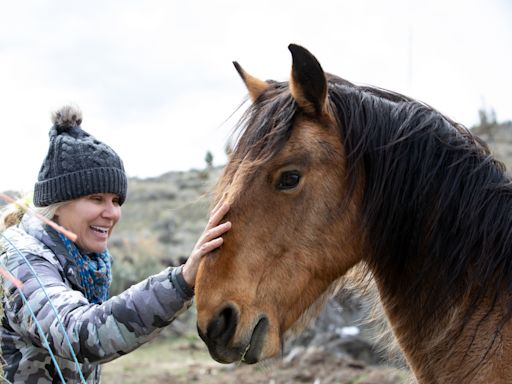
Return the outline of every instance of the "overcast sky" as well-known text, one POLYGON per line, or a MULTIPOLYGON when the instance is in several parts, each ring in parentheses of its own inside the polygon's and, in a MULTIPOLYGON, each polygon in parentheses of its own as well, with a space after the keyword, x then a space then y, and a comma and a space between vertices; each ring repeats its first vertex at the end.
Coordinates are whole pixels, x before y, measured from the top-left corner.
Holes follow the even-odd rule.
POLYGON ((216 166, 225 163, 224 145, 236 119, 229 117, 245 97, 246 91, 231 63, 235 59, 251 74, 264 79, 287 80, 292 60, 286 46, 292 42, 305 46, 317 57, 325 70, 360 84, 371 84, 401 92, 426 102, 468 127, 478 122, 478 110, 483 107, 494 108, 499 120, 512 120, 511 96, 512 84, 512 2, 508 0, 436 0, 432 1, 378 0, 329 1, 315 0, 243 0, 119 1, 20 0, 0 2, 0 189, 31 190, 48 146, 47 135, 50 125, 50 112, 67 103, 74 103, 83 110, 83 128, 115 149, 123 159, 129 176, 156 176, 168 171, 204 167, 206 151, 212 151, 216 166))

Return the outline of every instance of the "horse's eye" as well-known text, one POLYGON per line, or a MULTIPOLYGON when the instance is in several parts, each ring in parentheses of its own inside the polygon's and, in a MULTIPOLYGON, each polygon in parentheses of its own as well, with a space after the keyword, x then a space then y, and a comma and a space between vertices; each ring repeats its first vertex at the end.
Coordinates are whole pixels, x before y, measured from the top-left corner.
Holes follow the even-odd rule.
POLYGON ((282 173, 277 184, 277 189, 282 190, 289 190, 295 188, 298 184, 300 180, 301 176, 301 174, 297 171, 287 171, 282 173))

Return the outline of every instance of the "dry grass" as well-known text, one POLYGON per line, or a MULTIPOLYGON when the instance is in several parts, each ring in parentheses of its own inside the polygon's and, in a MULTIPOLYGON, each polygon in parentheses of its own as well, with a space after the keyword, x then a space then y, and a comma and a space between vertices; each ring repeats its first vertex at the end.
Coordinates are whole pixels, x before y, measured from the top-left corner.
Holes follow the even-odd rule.
POLYGON ((108 383, 139 384, 188 384, 192 383, 211 384, 239 383, 250 384, 264 383, 285 384, 297 383, 348 384, 405 384, 410 382, 409 373, 400 369, 388 367, 372 367, 345 357, 332 355, 319 350, 304 356, 294 363, 279 361, 250 366, 224 365, 217 363, 211 359, 204 344, 193 335, 187 338, 173 339, 161 339, 150 343, 127 355, 105 365, 103 369, 102 382, 108 383))

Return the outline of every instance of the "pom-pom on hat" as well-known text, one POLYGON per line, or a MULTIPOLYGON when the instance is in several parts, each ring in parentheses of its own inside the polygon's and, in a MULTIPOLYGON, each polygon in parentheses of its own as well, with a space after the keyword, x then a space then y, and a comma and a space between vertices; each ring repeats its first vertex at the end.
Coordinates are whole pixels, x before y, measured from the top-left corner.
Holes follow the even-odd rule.
POLYGON ((73 106, 65 106, 52 114, 53 125, 49 133, 49 149, 38 175, 38 181, 35 185, 34 192, 34 205, 40 207, 46 206, 56 203, 69 200, 96 193, 113 193, 118 195, 120 205, 125 201, 127 192, 127 179, 122 161, 113 149, 91 136, 81 128, 82 114, 78 108, 73 106))

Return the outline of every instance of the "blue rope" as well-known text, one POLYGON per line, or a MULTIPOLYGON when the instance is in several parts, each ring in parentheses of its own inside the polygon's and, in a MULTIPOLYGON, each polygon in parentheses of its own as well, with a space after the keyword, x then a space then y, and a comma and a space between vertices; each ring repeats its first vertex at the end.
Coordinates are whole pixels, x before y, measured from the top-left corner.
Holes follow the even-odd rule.
MULTIPOLYGON (((73 348, 58 312, 52 302, 36 272, 30 263, 19 249, 6 237, 0 232, 0 236, 8 242, 23 259, 30 269, 37 281, 48 301, 56 317, 65 339, 70 349, 71 354, 77 368, 82 384, 86 384, 86 381, 80 369, 80 365, 74 352, 73 348)), ((27 306, 31 315, 35 322, 41 337, 44 339, 46 349, 48 350, 53 362, 54 362, 56 369, 63 383, 66 383, 49 345, 48 341, 44 333, 40 324, 37 319, 21 289, 18 289, 24 302, 27 306)))
MULTIPOLYGON (((48 351, 53 362, 56 368, 58 374, 62 382, 66 383, 62 373, 54 355, 51 349, 47 338, 31 307, 30 306, 26 297, 20 288, 19 291, 23 301, 27 307, 29 311, 31 316, 35 322, 40 336, 43 340, 43 344, 48 351)), ((2 262, 1 265, 5 266, 2 262)))

